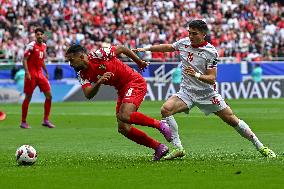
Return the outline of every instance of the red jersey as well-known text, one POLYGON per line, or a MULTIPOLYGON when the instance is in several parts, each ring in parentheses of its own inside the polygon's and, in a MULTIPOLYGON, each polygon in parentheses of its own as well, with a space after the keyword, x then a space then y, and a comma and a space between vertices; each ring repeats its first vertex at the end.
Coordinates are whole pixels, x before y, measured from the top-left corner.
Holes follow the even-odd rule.
POLYGON ((82 86, 82 88, 84 88, 88 86, 93 82, 97 82, 100 77, 105 73, 108 72, 112 72, 113 74, 110 79, 106 82, 103 84, 113 86, 118 90, 122 90, 127 84, 133 80, 142 78, 144 80, 142 76, 130 67, 126 65, 116 57, 115 50, 115 46, 111 46, 106 48, 101 48, 95 51, 93 51, 88 54, 89 64, 88 68, 84 70, 79 71, 78 74, 78 78, 82 86))
POLYGON ((25 57, 28 57, 27 61, 28 69, 31 75, 34 76, 32 75, 43 73, 42 70, 42 66, 44 63, 45 54, 46 48, 46 44, 44 43, 41 44, 36 42, 37 41, 33 41, 28 44, 24 54, 25 57))

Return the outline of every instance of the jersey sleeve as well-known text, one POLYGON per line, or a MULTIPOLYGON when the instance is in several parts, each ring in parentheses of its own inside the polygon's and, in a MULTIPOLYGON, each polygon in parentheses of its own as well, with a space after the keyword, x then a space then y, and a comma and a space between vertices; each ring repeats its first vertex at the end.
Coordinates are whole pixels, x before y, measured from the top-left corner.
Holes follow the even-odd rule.
POLYGON ((212 69, 217 68, 217 65, 219 61, 219 60, 218 56, 219 57, 217 52, 213 53, 215 54, 210 54, 209 58, 207 62, 206 69, 212 69))
POLYGON ((102 60, 109 60, 115 57, 116 57, 115 50, 116 50, 114 46, 110 46, 108 47, 104 47, 94 51, 90 52, 88 56, 89 60, 95 60, 93 59, 102 60))
POLYGON ((178 50, 181 42, 181 40, 174 42, 172 45, 175 50, 178 50))
POLYGON ((77 78, 83 89, 89 86, 91 86, 91 82, 89 80, 85 79, 83 75, 82 75, 80 71, 78 72, 77 73, 77 78))
POLYGON ((34 40, 33 42, 31 42, 27 45, 24 53, 24 57, 26 57, 30 56, 30 55, 33 50, 35 44, 34 40))
POLYGON ((177 41, 174 43, 172 45, 175 50, 179 50, 179 49, 181 45, 186 39, 184 38, 182 39, 181 39, 178 41, 177 41))

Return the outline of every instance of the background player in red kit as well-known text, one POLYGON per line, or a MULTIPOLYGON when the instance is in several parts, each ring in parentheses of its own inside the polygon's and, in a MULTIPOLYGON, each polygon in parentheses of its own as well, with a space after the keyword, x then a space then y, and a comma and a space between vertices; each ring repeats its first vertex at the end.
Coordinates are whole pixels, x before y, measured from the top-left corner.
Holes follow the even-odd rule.
POLYGON ((28 44, 24 56, 23 64, 25 71, 25 79, 24 88, 25 98, 22 104, 22 121, 20 127, 23 128, 31 128, 26 121, 27 114, 29 105, 34 89, 35 89, 37 85, 44 94, 46 98, 44 106, 44 116, 43 120, 42 125, 51 128, 56 127, 48 119, 50 113, 52 96, 51 94, 50 85, 48 81, 48 73, 44 61, 46 48, 46 44, 43 42, 44 30, 40 28, 36 28, 35 33, 36 41, 33 41, 28 44), (45 71, 46 75, 44 75, 42 69, 45 71))
POLYGON ((91 99, 96 95, 102 83, 103 84, 113 86, 116 88, 118 96, 116 110, 116 114, 118 125, 118 132, 119 132, 131 140, 141 145, 151 148, 155 150, 153 160, 159 160, 168 153, 168 147, 148 136, 142 131, 130 125, 134 124, 152 127, 158 129, 163 134, 167 141, 171 141, 171 131, 166 123, 147 116, 137 111, 147 91, 147 87, 146 82, 142 76, 131 68, 120 61, 116 56, 122 53, 124 54, 136 62, 140 69, 145 68, 148 64, 148 63, 140 59, 129 49, 122 46, 112 46, 94 51, 88 54, 85 48, 79 45, 73 45, 66 51, 66 57, 72 67, 77 71, 79 80, 86 98, 91 99))

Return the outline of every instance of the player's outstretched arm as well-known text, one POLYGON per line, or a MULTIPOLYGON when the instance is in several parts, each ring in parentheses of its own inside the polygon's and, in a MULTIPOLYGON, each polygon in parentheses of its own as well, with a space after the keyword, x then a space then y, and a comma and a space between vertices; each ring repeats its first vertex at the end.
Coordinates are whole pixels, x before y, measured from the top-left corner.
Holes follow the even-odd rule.
POLYGON ((126 55, 126 56, 130 58, 138 65, 141 70, 142 70, 148 66, 150 64, 147 62, 142 60, 131 50, 123 46, 116 46, 116 55, 118 55, 122 53, 126 55))
POLYGON ((174 52, 175 50, 173 46, 171 45, 173 44, 162 44, 158 45, 154 45, 150 47, 144 48, 131 49, 135 52, 142 52, 146 51, 157 52, 174 52))

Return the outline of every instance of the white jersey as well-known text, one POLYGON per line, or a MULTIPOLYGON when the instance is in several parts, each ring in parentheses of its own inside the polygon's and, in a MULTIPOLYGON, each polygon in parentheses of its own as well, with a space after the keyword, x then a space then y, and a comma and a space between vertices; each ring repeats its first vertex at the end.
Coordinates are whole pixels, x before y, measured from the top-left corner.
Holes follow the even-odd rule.
POLYGON ((190 65, 195 71, 205 75, 206 70, 210 69, 217 68, 218 58, 218 52, 214 46, 207 42, 202 46, 195 48, 192 47, 188 37, 180 40, 174 43, 173 42, 173 47, 180 52, 180 56, 182 65, 182 81, 180 86, 180 90, 185 92, 189 95, 196 100, 203 100, 201 99, 214 96, 218 94, 215 83, 214 85, 207 84, 201 81, 196 78, 189 75, 185 72, 185 68, 190 65))

